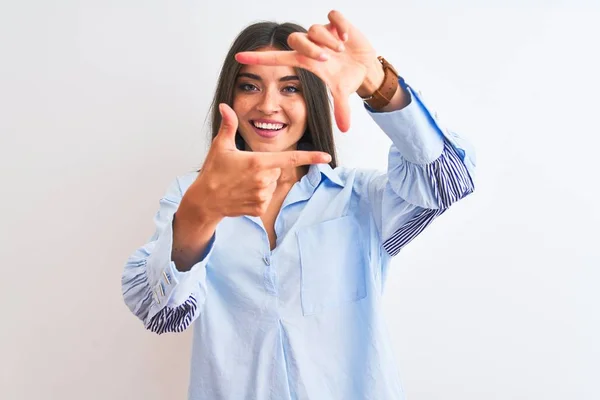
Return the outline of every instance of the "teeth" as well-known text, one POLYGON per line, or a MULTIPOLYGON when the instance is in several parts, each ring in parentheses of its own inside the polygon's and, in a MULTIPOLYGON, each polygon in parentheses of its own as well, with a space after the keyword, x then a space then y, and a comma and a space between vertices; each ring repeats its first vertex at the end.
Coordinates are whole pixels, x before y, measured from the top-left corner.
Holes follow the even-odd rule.
POLYGON ((273 130, 278 130, 283 128, 284 124, 277 124, 267 123, 253 122, 254 126, 260 129, 273 130))

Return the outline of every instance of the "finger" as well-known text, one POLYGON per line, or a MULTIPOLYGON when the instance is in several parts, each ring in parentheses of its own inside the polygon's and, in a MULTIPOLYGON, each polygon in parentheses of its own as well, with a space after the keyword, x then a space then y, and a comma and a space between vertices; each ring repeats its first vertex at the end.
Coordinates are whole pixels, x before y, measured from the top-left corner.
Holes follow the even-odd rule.
POLYGON ((217 137, 224 139, 224 143, 231 144, 235 147, 235 137, 238 127, 238 119, 236 114, 233 109, 224 103, 219 103, 219 110, 221 117, 221 122, 217 137))
POLYGON ((255 204, 270 203, 273 197, 275 191, 277 187, 277 180, 268 185, 267 187, 255 189, 250 192, 249 200, 255 204))
POLYGON ((281 173, 281 169, 277 168, 267 169, 260 172, 256 175, 254 177, 257 187, 262 188, 266 188, 276 183, 281 173))
POLYGON ((250 191, 248 198, 256 204, 265 203, 269 203, 273 196, 274 191, 277 185, 276 186, 276 182, 271 184, 264 188, 256 188, 250 191))
POLYGON ((277 181, 281 175, 281 169, 279 168, 273 168, 275 169, 271 169, 269 173, 270 179, 272 180, 272 184, 271 185, 274 183, 276 188, 277 181))
POLYGON ((287 151, 283 152, 273 152, 257 153, 257 155, 263 159, 262 161, 265 168, 287 168, 315 164, 327 163, 331 162, 331 157, 328 153, 316 151, 287 151))
POLYGON ((261 204, 251 203, 253 204, 246 205, 241 208, 240 213, 242 215, 248 215, 252 216, 259 217, 265 214, 268 208, 268 204, 263 203, 261 204))
POLYGON ((334 114, 337 126, 343 132, 347 132, 350 127, 350 108, 347 96, 334 96, 334 114))
POLYGON ((278 183, 277 178, 268 186, 267 190, 269 190, 271 194, 273 194, 277 187, 278 183))
POLYGON ((336 10, 332 10, 328 15, 328 20, 329 18, 330 23, 336 30, 340 39, 345 43, 348 39, 348 34, 350 30, 350 24, 348 20, 342 15, 342 13, 336 10))
POLYGON ((320 61, 325 61, 329 58, 327 54, 323 48, 309 39, 307 34, 299 32, 296 32, 289 35, 288 40, 289 46, 300 54, 312 59, 320 61))
POLYGON ((242 64, 255 65, 255 64, 271 66, 284 66, 299 67, 300 61, 298 58, 298 53, 295 51, 246 51, 237 53, 235 56, 235 60, 242 64))
POLYGON ((334 51, 341 52, 345 50, 345 47, 342 41, 341 41, 329 30, 325 26, 316 24, 311 26, 308 31, 307 36, 310 41, 320 46, 326 47, 334 51))

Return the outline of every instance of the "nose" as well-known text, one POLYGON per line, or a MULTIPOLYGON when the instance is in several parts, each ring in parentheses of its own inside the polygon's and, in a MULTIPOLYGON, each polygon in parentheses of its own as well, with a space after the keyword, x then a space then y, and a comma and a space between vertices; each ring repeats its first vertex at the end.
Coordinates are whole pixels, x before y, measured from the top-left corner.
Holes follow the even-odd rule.
POLYGON ((257 106, 258 110, 264 114, 269 115, 273 114, 281 110, 280 104, 279 91, 275 88, 268 88, 263 91, 260 101, 257 106))

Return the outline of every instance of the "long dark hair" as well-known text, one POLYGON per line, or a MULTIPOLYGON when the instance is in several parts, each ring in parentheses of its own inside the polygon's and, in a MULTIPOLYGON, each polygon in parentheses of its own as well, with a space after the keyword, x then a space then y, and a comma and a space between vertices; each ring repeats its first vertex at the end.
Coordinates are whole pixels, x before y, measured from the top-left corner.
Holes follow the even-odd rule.
MULTIPOLYGON (((217 105, 224 102, 232 107, 236 80, 242 65, 236 61, 234 57, 236 53, 244 51, 252 51, 267 47, 271 47, 281 50, 292 50, 287 43, 288 36, 294 32, 308 32, 302 26, 292 23, 259 22, 251 25, 242 30, 235 40, 226 56, 220 73, 216 90, 211 106, 211 124, 212 140, 217 136, 221 122, 221 118, 217 105)), ((327 152, 333 158, 329 164, 334 169, 337 165, 337 160, 332 127, 331 108, 326 85, 321 79, 314 74, 301 68, 297 68, 297 73, 303 88, 303 93, 307 108, 307 128, 299 143, 307 143, 312 150, 327 152)), ((243 140, 238 132, 236 136, 236 141, 243 140)))

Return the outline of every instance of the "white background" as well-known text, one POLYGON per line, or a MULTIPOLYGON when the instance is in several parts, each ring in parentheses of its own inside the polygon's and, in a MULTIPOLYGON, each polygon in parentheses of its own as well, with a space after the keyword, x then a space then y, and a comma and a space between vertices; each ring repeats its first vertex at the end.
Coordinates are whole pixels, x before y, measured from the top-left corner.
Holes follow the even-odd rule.
MULTIPOLYGON (((438 220, 394 260, 388 282, 385 308, 408 400, 556 399, 600 399, 600 330, 599 181, 598 177, 600 64, 598 53, 600 7, 590 3, 544 2, 497 2, 485 6, 462 2, 404 1, 223 1, 208 5, 198 0, 38 1, 4 1, 0 9, 0 277, 0 399, 185 399, 187 391, 191 332, 158 336, 146 331, 122 302, 120 280, 125 259, 150 236, 159 200, 172 178, 200 166, 208 144, 207 112, 222 60, 235 35, 247 24, 263 19, 325 24, 328 10, 339 8, 424 96, 445 122, 474 143, 478 158, 477 190, 438 220)), ((385 168, 389 143, 354 97, 351 133, 337 136, 342 165, 385 168)))

